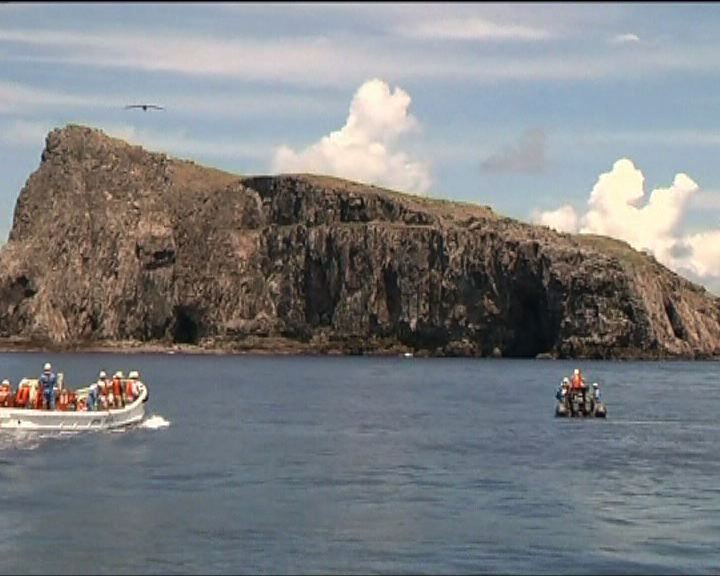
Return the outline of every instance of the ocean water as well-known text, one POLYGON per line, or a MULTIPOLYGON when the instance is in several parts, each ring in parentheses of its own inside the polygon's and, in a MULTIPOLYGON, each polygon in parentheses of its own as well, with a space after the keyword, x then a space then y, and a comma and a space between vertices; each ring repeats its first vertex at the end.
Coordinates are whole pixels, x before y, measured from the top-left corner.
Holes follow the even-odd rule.
POLYGON ((686 574, 720 572, 720 362, 582 362, 587 379, 601 383, 608 419, 554 419, 555 385, 577 365, 566 361, 333 357, 201 356, 174 354, 69 354, 1 353, 0 377, 38 376, 45 361, 51 361, 70 387, 88 384, 99 371, 139 369, 151 392, 142 424, 119 432, 86 432, 75 434, 0 433, 0 574, 405 574, 549 574, 686 574))

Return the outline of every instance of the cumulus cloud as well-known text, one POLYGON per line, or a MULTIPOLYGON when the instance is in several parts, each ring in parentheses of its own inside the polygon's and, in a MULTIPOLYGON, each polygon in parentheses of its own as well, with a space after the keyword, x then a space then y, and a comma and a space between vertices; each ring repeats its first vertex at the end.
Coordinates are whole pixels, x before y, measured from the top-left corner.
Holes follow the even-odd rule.
POLYGON ((712 231, 704 232, 691 235, 685 238, 685 242, 688 244, 692 251, 692 257, 689 268, 701 278, 710 277, 715 277, 715 280, 720 282, 720 230, 714 230, 712 231))
POLYGON ((605 235, 624 239, 638 249, 647 249, 653 252, 660 261, 668 261, 672 259, 670 252, 672 246, 675 242, 678 228, 691 197, 698 189, 697 184, 685 174, 677 174, 672 185, 667 188, 660 188, 653 190, 646 204, 642 205, 644 198, 644 177, 631 160, 624 158, 616 162, 611 171, 600 176, 590 195, 589 210, 582 219, 580 232, 605 235))
POLYGON ((274 154, 273 167, 274 172, 308 172, 332 175, 352 180, 384 186, 402 191, 424 194, 430 190, 431 179, 428 167, 421 162, 412 160, 408 154, 398 148, 401 136, 419 129, 419 123, 409 111, 411 97, 398 86, 393 91, 384 80, 373 79, 366 82, 358 89, 351 103, 348 117, 343 127, 323 137, 317 142, 302 150, 296 151, 287 146, 280 146, 274 154))
POLYGON ((526 130, 517 143, 505 147, 481 162, 482 169, 488 172, 516 172, 533 173, 542 172, 546 167, 546 137, 544 131, 537 129, 526 130))
POLYGON ((533 214, 532 220, 538 224, 544 225, 554 229, 560 232, 567 232, 572 233, 577 232, 578 224, 578 217, 574 208, 567 203, 556 210, 543 212, 537 211, 533 214))
POLYGON ((652 253, 657 260, 679 273, 704 282, 711 286, 715 284, 720 285, 720 229, 691 234, 681 234, 682 220, 699 187, 687 174, 677 173, 670 187, 654 189, 647 199, 644 190, 644 176, 631 160, 623 158, 615 162, 611 170, 600 175, 590 194, 587 211, 579 216, 571 205, 566 205, 554 211, 536 212, 531 216, 534 223, 547 225, 559 231, 597 234, 617 238, 627 242, 636 249, 652 253))

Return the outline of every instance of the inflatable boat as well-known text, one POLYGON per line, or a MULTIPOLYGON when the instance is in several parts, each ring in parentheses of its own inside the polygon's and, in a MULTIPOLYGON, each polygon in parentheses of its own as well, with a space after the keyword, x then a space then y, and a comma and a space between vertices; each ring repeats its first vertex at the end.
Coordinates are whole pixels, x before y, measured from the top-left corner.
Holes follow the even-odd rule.
POLYGON ((55 408, 51 410, 43 407, 38 407, 41 403, 42 392, 37 379, 22 379, 16 392, 0 399, 0 429, 32 430, 39 431, 64 431, 110 429, 124 427, 140 422, 144 416, 145 404, 148 398, 148 389, 144 383, 136 381, 137 396, 131 399, 124 396, 120 406, 105 406, 95 410, 89 410, 88 400, 90 386, 72 391, 67 389, 59 389, 55 408))
POLYGON ((571 392, 565 395, 562 399, 557 401, 555 409, 555 417, 588 417, 607 418, 607 409, 604 403, 600 401, 596 401, 593 397, 592 391, 587 391, 584 403, 582 394, 578 392, 571 392))

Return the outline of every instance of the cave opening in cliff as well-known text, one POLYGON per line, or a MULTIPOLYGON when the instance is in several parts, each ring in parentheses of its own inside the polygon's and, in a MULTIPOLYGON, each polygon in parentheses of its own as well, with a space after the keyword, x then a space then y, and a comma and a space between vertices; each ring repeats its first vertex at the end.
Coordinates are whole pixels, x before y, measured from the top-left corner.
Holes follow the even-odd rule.
POLYGON ((554 339, 549 328, 550 323, 548 317, 547 302, 544 294, 528 289, 522 289, 514 296, 514 305, 510 313, 511 338, 505 344, 503 355, 507 357, 528 358, 534 358, 539 354, 548 352, 552 348, 554 339))
POLYGON ((181 306, 177 306, 174 311, 175 319, 173 330, 173 342, 183 344, 197 344, 199 340, 199 327, 196 318, 197 314, 195 310, 189 307, 181 306))
POLYGON ((305 314, 305 319, 307 323, 313 326, 323 325, 327 326, 331 326, 335 305, 330 289, 330 284, 326 267, 320 260, 308 258, 305 267, 305 289, 306 293, 305 314))

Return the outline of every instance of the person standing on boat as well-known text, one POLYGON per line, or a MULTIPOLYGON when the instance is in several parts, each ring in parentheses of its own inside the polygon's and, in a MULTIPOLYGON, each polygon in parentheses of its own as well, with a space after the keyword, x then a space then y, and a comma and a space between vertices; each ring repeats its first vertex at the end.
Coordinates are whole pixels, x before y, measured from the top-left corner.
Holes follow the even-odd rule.
POLYGON ((581 372, 577 367, 574 371, 573 376, 571 382, 571 388, 574 394, 580 393, 582 396, 583 406, 585 405, 586 399, 586 386, 581 372))
POLYGON ((564 401, 566 395, 569 387, 569 379, 566 377, 564 377, 557 389, 556 394, 556 399, 561 402, 564 401))
POLYGON ((89 387, 88 400, 88 409, 91 411, 97 411, 97 407, 99 391, 101 386, 105 386, 107 376, 105 371, 100 371, 97 381, 92 383, 89 387))
POLYGON ((56 374, 52 371, 52 367, 50 363, 46 363, 44 366, 43 372, 40 377, 39 381, 43 389, 43 394, 45 401, 45 408, 53 411, 55 407, 55 389, 57 382, 56 374))

